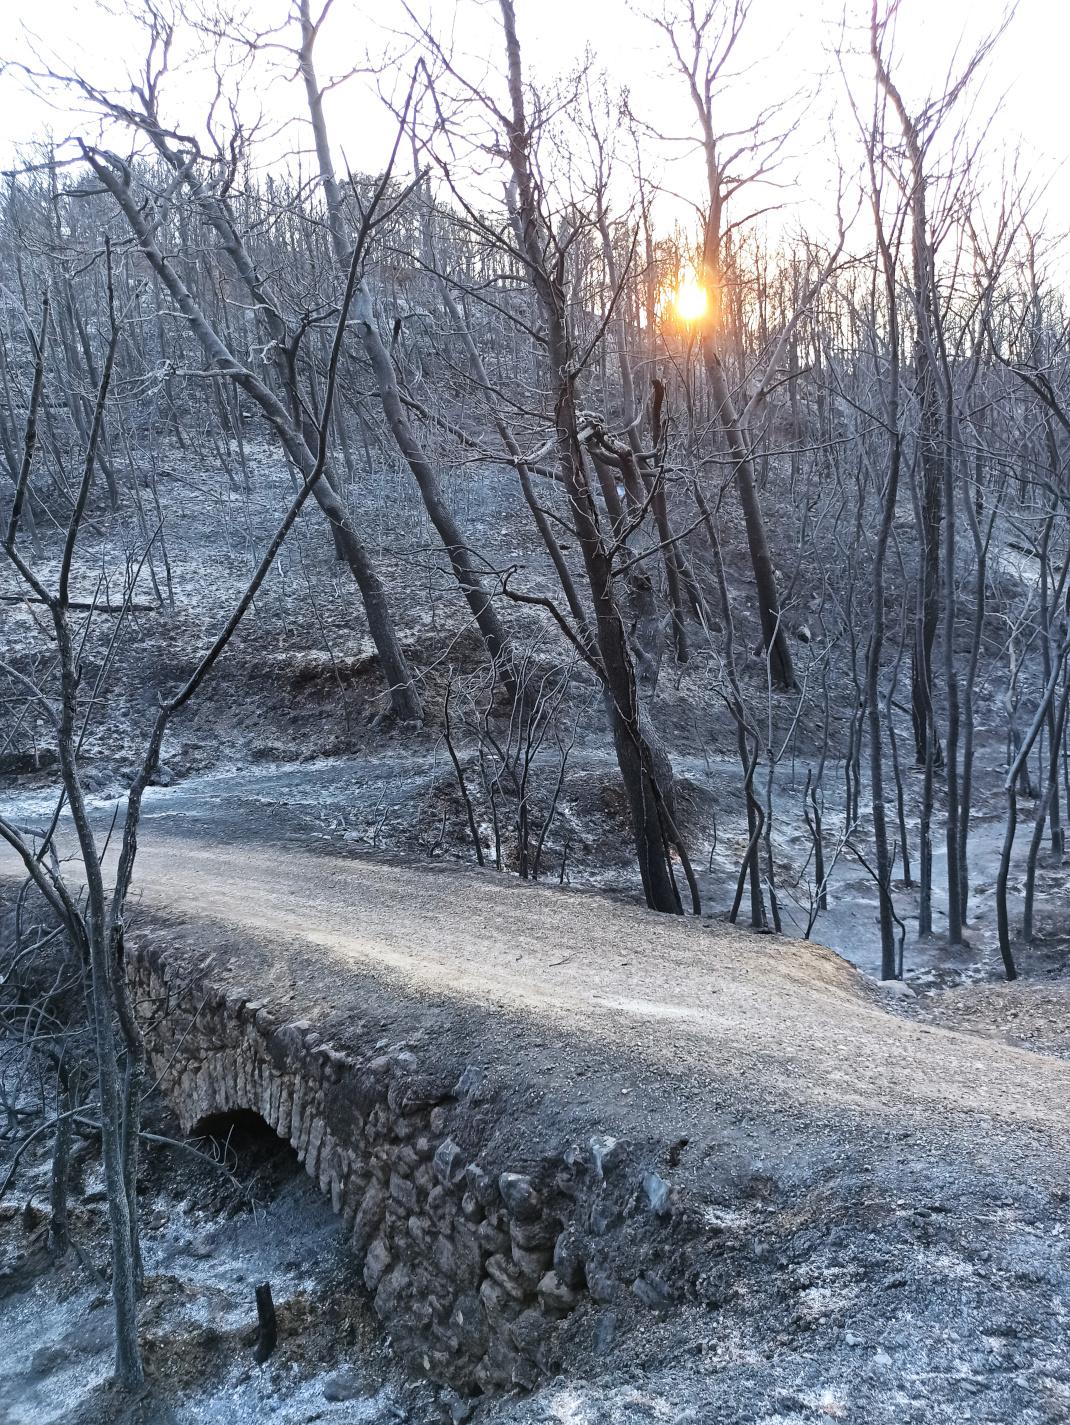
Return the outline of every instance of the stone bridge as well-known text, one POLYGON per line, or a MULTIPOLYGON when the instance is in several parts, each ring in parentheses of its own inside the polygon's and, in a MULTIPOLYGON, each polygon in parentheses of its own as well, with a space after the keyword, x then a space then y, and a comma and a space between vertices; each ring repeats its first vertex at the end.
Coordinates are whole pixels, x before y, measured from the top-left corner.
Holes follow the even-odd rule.
MULTIPOLYGON (((288 1142, 332 1203, 354 1247, 354 1291, 366 1291, 402 1360, 453 1390, 458 1419, 476 1395, 533 1386, 562 1368, 577 1375, 664 1359, 667 1348, 697 1360, 723 1329, 760 1384, 768 1342, 796 1329, 805 1282, 842 1283, 844 1240, 878 1272, 914 1263, 912 1204, 938 1197, 941 1232, 957 1230, 942 1278, 930 1254, 912 1297, 872 1296, 874 1311, 897 1313, 912 1341, 954 1309, 973 1251, 993 1251, 988 1205, 1014 1197, 1034 1216, 1043 1193, 1060 1191, 1070 1119, 1070 1064, 903 1014, 840 958, 820 947, 649 912, 596 896, 532 887, 492 874, 296 852, 231 836, 155 832, 139 852, 140 918, 128 937, 128 967, 156 1071, 187 1132, 221 1116, 251 1110, 288 1142)), ((798 1368, 852 1374, 856 1357, 830 1325, 824 1355, 800 1352, 798 1368)))
POLYGON ((351 1026, 344 1046, 327 1040, 310 1019, 294 1019, 243 989, 213 989, 208 968, 191 969, 189 953, 153 937, 131 952, 127 970, 147 1035, 151 1065, 187 1134, 244 1110, 257 1114, 291 1147, 339 1216, 355 1255, 354 1266, 392 1343, 409 1365, 465 1397, 531 1386, 558 1369, 571 1330, 612 1332, 620 1314, 607 1308, 625 1292, 632 1313, 666 1308, 681 1286, 672 1247, 673 1229, 683 1218, 669 1183, 645 1160, 657 1155, 603 1132, 554 1143, 553 1115, 536 1130, 531 1093, 496 1082, 485 1063, 456 1063, 437 1045, 425 1057, 377 1032, 385 1022, 371 1015, 351 1026))

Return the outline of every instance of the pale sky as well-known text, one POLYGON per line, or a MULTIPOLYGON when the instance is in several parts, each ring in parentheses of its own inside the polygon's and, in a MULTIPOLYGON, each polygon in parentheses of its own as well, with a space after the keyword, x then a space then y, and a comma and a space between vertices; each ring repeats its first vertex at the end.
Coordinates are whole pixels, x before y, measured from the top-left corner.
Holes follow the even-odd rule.
MULTIPOLYGON (((783 170, 788 185, 781 196, 800 223, 810 221, 807 208, 828 210, 834 145, 846 153, 854 139, 841 76, 832 54, 846 12, 848 45, 864 46, 870 0, 754 0, 746 54, 759 62, 737 93, 740 112, 772 95, 787 97, 800 86, 809 91, 783 170)), ((992 154, 1020 148, 1018 167, 1050 181, 1046 206, 1055 228, 1070 229, 1070 175, 1066 166, 1070 112, 1065 71, 1070 47, 1070 6, 1059 0, 1020 0, 986 71, 976 102, 979 118, 1003 103, 989 136, 992 154)), ((661 0, 516 0, 518 24, 529 75, 544 84, 573 64, 588 46, 612 85, 628 87, 636 111, 661 130, 692 131, 686 97, 659 56, 656 32, 640 13, 661 0)), ((29 59, 26 30, 36 35, 44 48, 102 85, 122 85, 124 67, 138 61, 137 37, 119 2, 110 18, 91 0, 0 0, 0 58, 29 59)), ((969 42, 998 25, 1005 9, 1000 0, 902 0, 897 36, 898 79, 909 101, 940 89, 958 41, 969 42)), ((406 20, 398 0, 337 0, 317 52, 322 79, 353 67, 367 47, 380 52, 406 20)), ((353 169, 375 170, 382 162, 390 131, 365 80, 358 75, 332 97, 332 138, 353 169)), ((413 0, 431 14, 438 34, 453 33, 467 72, 477 79, 487 63, 498 64, 501 40, 495 0, 413 0)), ((26 94, 15 71, 0 74, 0 162, 9 164, 16 147, 48 128, 59 138, 86 125, 26 94)), ((183 110, 197 111, 204 68, 173 82, 171 116, 183 122, 183 110)), ((657 160, 671 187, 700 199, 700 175, 686 164, 667 167, 667 150, 658 150, 657 160)), ((260 82, 246 99, 280 116, 299 96, 260 82)), ((284 16, 287 0, 256 0, 249 7, 264 27, 284 16)))

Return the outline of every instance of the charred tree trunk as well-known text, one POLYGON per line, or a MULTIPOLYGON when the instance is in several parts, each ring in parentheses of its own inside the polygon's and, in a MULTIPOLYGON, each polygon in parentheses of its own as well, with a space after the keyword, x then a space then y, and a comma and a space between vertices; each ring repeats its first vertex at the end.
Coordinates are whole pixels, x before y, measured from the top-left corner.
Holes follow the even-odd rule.
MULTIPOLYGON (((185 318, 213 367, 235 382, 258 405, 296 467, 307 479, 317 467, 317 459, 276 395, 254 373, 240 363, 218 336, 172 263, 158 247, 150 220, 132 195, 129 170, 116 158, 106 159, 86 149, 87 160, 124 215, 147 261, 185 318)), ((421 716, 420 701, 387 604, 385 589, 345 507, 326 480, 316 479, 312 493, 337 532, 348 565, 360 591, 368 619, 369 630, 390 690, 392 706, 399 717, 416 720, 421 716)))
MULTIPOLYGON (((355 324, 377 387, 384 414, 395 443, 415 479, 430 521, 442 540, 455 576, 489 651, 504 680, 511 686, 510 656, 507 639, 491 599, 481 581, 472 550, 442 494, 436 473, 410 422, 397 383, 393 363, 375 322, 372 296, 363 278, 358 287, 354 310, 355 324)), ((313 133, 335 262, 343 272, 348 265, 351 245, 346 238, 342 196, 334 174, 320 87, 312 60, 318 28, 311 18, 310 0, 300 0, 302 44, 299 61, 313 133)))
POLYGON ((758 602, 764 644, 768 652, 774 680, 778 687, 789 689, 796 687, 794 667, 786 630, 781 612, 775 572, 756 486, 753 459, 732 400, 722 363, 708 336, 703 345, 705 366, 717 413, 735 464, 735 478, 745 525, 758 602))
MULTIPOLYGON (((679 852, 686 872, 690 871, 671 810, 671 790, 656 765, 656 751, 644 734, 633 660, 615 593, 611 547, 603 540, 580 441, 574 365, 563 280, 563 253, 551 265, 546 260, 545 225, 541 219, 529 161, 529 131, 525 112, 521 59, 512 0, 499 0, 505 33, 510 109, 507 132, 510 164, 516 189, 518 229, 528 272, 546 325, 550 364, 555 380, 555 427, 557 456, 584 562, 594 608, 594 626, 616 754, 629 807, 641 879, 648 905, 658 911, 680 913, 683 908, 672 870, 672 846, 679 852)), ((690 875, 694 910, 699 910, 697 891, 690 875)))

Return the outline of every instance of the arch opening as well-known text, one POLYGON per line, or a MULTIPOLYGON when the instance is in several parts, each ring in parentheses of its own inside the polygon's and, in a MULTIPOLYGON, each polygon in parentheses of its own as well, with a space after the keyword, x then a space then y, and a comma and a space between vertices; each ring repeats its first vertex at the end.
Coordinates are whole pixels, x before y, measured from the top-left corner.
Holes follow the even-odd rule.
POLYGON ((257 1193, 271 1197, 287 1183, 302 1173, 302 1166, 297 1154, 287 1139, 282 1139, 260 1113, 250 1109, 240 1108, 206 1115, 195 1123, 189 1137, 201 1140, 245 1181, 256 1185, 257 1193))

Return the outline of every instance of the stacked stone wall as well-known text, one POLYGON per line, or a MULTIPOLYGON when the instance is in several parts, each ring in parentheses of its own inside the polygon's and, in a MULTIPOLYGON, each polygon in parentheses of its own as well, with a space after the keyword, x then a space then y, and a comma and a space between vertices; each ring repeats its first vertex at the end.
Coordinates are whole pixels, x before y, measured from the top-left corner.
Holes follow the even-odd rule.
POLYGON ((265 1004, 240 992, 217 993, 199 985, 173 986, 160 956, 141 951, 128 962, 132 988, 145 1023, 151 1063, 187 1134, 217 1115, 253 1110, 286 1141, 342 1219, 379 1318, 402 1357, 463 1399, 504 1389, 530 1388, 559 1368, 562 1328, 581 1303, 608 1302, 622 1288, 647 1307, 664 1308, 671 1294, 663 1278, 647 1269, 625 1284, 598 1262, 597 1239, 630 1212, 664 1220, 669 1211, 669 1185, 649 1171, 609 1190, 610 1171, 627 1157, 622 1145, 603 1135, 544 1158, 526 1172, 486 1162, 476 1140, 495 1110, 481 1095, 481 1075, 471 1067, 447 1088, 430 1080, 410 1050, 376 1045, 364 1058, 323 1042, 308 1022, 282 1020, 265 1004))

